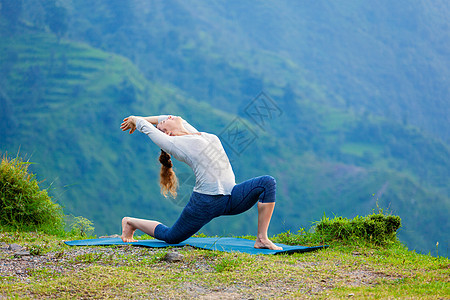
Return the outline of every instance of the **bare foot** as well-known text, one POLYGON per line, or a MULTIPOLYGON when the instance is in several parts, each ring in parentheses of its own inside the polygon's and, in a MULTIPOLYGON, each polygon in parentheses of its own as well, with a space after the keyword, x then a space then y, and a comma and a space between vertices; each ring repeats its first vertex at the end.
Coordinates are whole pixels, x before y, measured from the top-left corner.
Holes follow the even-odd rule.
POLYGON ((122 220, 122 233, 121 238, 123 242, 135 242, 138 240, 133 239, 134 232, 137 230, 131 226, 128 222, 129 218, 128 217, 124 217, 122 220))
POLYGON ((275 245, 275 244, 268 239, 263 239, 257 238, 257 239, 255 242, 254 248, 261 249, 279 250, 281 250, 284 248, 275 245))

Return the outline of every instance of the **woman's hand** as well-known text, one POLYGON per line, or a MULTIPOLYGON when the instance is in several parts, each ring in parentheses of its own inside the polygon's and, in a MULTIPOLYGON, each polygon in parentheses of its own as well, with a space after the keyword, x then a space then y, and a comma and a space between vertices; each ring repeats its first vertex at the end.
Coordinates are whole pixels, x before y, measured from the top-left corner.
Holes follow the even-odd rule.
POLYGON ((134 116, 130 116, 126 118, 125 118, 122 123, 121 126, 122 131, 125 131, 130 130, 130 132, 128 133, 132 134, 136 129, 136 121, 134 116))

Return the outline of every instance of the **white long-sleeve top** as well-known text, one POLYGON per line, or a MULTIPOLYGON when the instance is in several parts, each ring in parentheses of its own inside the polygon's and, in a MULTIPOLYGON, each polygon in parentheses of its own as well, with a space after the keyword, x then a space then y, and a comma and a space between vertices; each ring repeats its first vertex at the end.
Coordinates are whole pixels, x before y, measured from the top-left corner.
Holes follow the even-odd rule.
MULTIPOLYGON (((218 137, 213 134, 203 132, 196 134, 177 136, 170 136, 164 133, 142 118, 136 118, 136 129, 147 135, 155 144, 178 160, 187 164, 192 168, 196 178, 196 183, 193 191, 210 195, 230 195, 232 190, 235 185, 235 176, 228 158, 218 137)), ((191 133, 198 133, 197 130, 183 119, 183 126, 191 133)), ((169 117, 166 115, 158 116, 158 124, 169 117)))

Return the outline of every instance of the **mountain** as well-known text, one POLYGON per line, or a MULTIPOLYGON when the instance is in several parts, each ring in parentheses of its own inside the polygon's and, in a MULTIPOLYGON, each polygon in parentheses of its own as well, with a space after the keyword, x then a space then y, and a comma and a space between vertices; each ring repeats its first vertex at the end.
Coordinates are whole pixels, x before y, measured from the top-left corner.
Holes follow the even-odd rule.
MULTIPOLYGON (((201 131, 213 132, 220 137, 232 162, 238 182, 254 176, 271 173, 278 181, 277 206, 270 228, 272 233, 308 227, 324 214, 350 217, 369 213, 378 206, 401 216, 404 225, 399 237, 411 248, 426 252, 435 250, 436 242, 446 245, 450 207, 448 127, 445 101, 446 87, 437 80, 420 87, 414 77, 397 75, 402 87, 412 94, 410 112, 419 116, 415 122, 397 117, 403 113, 397 107, 407 100, 393 96, 393 87, 388 84, 379 68, 369 68, 367 64, 383 61, 377 51, 391 52, 397 55, 400 50, 385 42, 384 48, 363 52, 357 47, 349 52, 339 48, 349 42, 350 37, 333 38, 339 47, 331 47, 328 38, 344 31, 360 14, 373 8, 372 23, 387 26, 379 15, 395 13, 356 4, 346 9, 325 3, 318 9, 314 3, 291 9, 285 2, 249 5, 231 1, 226 5, 218 3, 185 2, 99 1, 94 7, 86 1, 24 1, 18 18, 0 18, 1 47, 0 110, 1 139, 0 148, 2 153, 26 155, 34 163, 33 167, 48 183, 51 192, 67 213, 84 216, 94 221, 98 234, 120 232, 120 218, 126 215, 156 219, 171 225, 188 199, 193 180, 191 171, 179 162, 175 165, 180 181, 180 197, 175 200, 166 199, 159 194, 158 182, 159 164, 156 160, 160 150, 139 132, 131 136, 120 131, 121 120, 130 114, 147 115, 166 113, 181 115, 201 131), (374 91, 371 81, 376 78, 385 91, 374 91), (301 47, 314 36, 314 47, 301 47), (434 84, 433 93, 424 98, 430 86, 434 84), (334 10, 340 17, 329 17, 334 10), (303 40, 300 28, 307 33, 303 40), (296 13, 303 10, 303 19, 296 13)), ((256 211, 252 210, 244 215, 217 219, 201 230, 208 234, 248 234, 255 230, 256 211)), ((442 66, 446 66, 445 45, 431 45, 413 50, 443 58, 442 66)), ((368 40, 393 39, 401 34, 394 30, 392 36, 376 35, 362 24, 358 26, 368 40)), ((435 4, 420 14, 446 9, 445 4, 435 4)), ((447 69, 441 68, 434 76, 445 79, 447 69)), ((360 48, 366 42, 361 36, 355 36, 360 48)), ((421 6, 414 2, 410 9, 418 11, 421 6)), ((382 69, 392 65, 387 61, 382 69)))
POLYGON ((401 0, 394 3, 383 1, 368 3, 352 0, 342 3, 293 1, 245 1, 209 2, 195 1, 126 1, 102 1, 93 9, 84 1, 73 2, 72 20, 69 24, 71 37, 128 57, 151 79, 163 79, 174 84, 198 99, 228 110, 238 111, 237 102, 252 97, 263 88, 291 89, 299 96, 339 108, 354 110, 359 113, 368 113, 394 120, 405 125, 412 125, 448 144, 450 140, 449 127, 450 107, 448 103, 449 87, 450 45, 448 38, 450 4, 446 1, 425 2, 401 0))

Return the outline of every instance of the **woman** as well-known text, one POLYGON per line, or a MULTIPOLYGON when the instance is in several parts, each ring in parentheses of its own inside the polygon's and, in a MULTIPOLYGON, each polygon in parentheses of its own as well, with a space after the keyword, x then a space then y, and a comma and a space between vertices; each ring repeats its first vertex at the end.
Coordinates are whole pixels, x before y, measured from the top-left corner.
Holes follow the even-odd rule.
POLYGON ((168 116, 157 116, 143 117, 131 116, 124 119, 121 125, 122 131, 127 131, 131 134, 136 130, 148 135, 153 142, 161 148, 161 154, 159 159, 162 165, 160 176, 161 191, 165 197, 169 193, 176 198, 177 179, 172 169, 170 154, 178 160, 187 163, 193 170, 196 177, 196 183, 190 200, 173 226, 170 228, 156 221, 125 217, 122 221, 122 241, 127 242, 136 242, 133 238, 134 232, 138 229, 149 235, 172 244, 180 243, 194 234, 215 217, 223 215, 235 215, 246 211, 258 201, 258 219, 257 238, 253 247, 277 250, 282 250, 268 239, 267 231, 275 204, 276 181, 272 176, 263 176, 251 179, 239 184, 235 184, 235 177, 228 158, 218 137, 212 134, 198 131, 180 117, 168 116))

